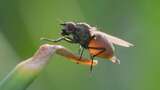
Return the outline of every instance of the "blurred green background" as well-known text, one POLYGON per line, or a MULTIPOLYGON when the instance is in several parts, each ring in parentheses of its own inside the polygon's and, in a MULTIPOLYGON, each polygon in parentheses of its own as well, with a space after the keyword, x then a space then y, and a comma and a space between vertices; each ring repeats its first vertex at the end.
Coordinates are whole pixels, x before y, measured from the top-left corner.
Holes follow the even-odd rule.
MULTIPOLYGON (((95 58, 99 60, 99 64, 94 68, 94 71, 91 76, 89 72, 89 67, 82 65, 78 65, 69 61, 65 60, 66 58, 56 55, 52 59, 49 64, 44 70, 43 72, 34 82, 27 90, 160 90, 160 54, 160 1, 156 0, 0 0, 0 80, 18 63, 22 60, 24 60, 32 55, 40 45, 48 42, 42 42, 39 40, 41 37, 56 38, 60 37, 59 33, 61 28, 59 25, 60 21, 72 21, 87 22, 93 26, 97 26, 100 30, 110 34, 121 38, 131 42, 136 45, 136 47, 130 48, 116 47, 118 56, 121 61, 121 65, 115 65, 108 61, 103 59, 95 58)), ((77 54, 78 50, 78 45, 69 44, 65 42, 61 42, 60 44, 65 46, 70 49, 77 54)))

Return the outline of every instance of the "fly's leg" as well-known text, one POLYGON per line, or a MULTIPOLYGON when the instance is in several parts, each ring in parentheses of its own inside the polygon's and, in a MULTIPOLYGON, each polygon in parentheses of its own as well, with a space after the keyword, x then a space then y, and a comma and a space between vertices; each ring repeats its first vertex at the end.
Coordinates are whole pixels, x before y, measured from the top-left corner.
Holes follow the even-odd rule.
POLYGON ((80 45, 78 50, 78 54, 80 54, 82 49, 82 46, 80 45))
MULTIPOLYGON (((79 61, 80 60, 81 60, 83 53, 85 48, 80 45, 80 47, 78 51, 78 52, 80 55, 79 61)), ((92 36, 91 36, 90 40, 88 41, 90 41, 95 38, 95 35, 94 35, 92 36)), ((92 59, 92 63, 93 65, 93 61, 92 59)), ((77 63, 78 65, 78 62, 77 63)))
POLYGON ((91 60, 92 60, 90 68, 90 72, 94 71, 93 70, 93 61, 95 56, 91 55, 90 56, 91 60))
POLYGON ((80 53, 80 57, 79 60, 81 60, 84 50, 84 48, 82 48, 80 53))
POLYGON ((46 38, 41 38, 41 40, 45 40, 51 42, 55 42, 56 43, 64 40, 65 41, 69 42, 70 43, 76 43, 76 41, 69 37, 61 37, 55 40, 46 38))
POLYGON ((90 55, 90 57, 92 61, 90 69, 91 73, 93 69, 93 61, 94 57, 98 56, 99 55, 105 51, 107 49, 103 48, 93 47, 88 47, 88 49, 93 49, 100 50, 100 52, 98 52, 98 53, 94 55, 90 55))
MULTIPOLYGON (((81 47, 79 50, 80 58, 79 56, 79 61, 81 60, 84 50, 85 49, 81 47)), ((78 65, 80 63, 78 62, 77 62, 78 65)))
POLYGON ((41 38, 41 40, 43 40, 51 42, 55 42, 56 43, 61 41, 64 40, 65 37, 61 37, 55 40, 46 38, 41 38))

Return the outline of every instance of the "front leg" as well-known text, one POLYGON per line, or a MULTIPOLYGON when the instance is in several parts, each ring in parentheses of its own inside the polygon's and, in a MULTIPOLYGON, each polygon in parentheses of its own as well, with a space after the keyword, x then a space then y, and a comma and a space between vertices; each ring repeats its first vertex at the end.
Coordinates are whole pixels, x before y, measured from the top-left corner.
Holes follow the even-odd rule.
POLYGON ((64 40, 65 41, 69 42, 70 43, 76 43, 75 40, 71 39, 73 38, 67 37, 61 37, 55 40, 46 38, 41 38, 41 40, 45 40, 51 42, 55 42, 56 43, 64 40))
POLYGON ((43 40, 51 42, 55 42, 56 43, 61 41, 64 40, 64 37, 61 37, 57 39, 56 40, 47 38, 42 38, 39 40, 43 40))

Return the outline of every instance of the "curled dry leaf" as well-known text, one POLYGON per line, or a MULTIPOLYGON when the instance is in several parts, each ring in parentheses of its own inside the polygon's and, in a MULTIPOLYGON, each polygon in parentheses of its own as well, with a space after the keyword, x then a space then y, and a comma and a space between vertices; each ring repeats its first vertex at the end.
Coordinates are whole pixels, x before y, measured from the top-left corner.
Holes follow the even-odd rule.
MULTIPOLYGON (((72 53, 64 47, 59 45, 55 45, 43 44, 32 57, 21 62, 0 82, 0 90, 25 90, 33 81, 40 73, 47 64, 49 60, 50 57, 55 54, 58 54, 67 58, 69 58, 66 60, 70 60, 72 61, 80 64, 91 65, 92 63, 93 62, 89 59, 83 58, 82 56, 81 60, 79 60, 79 56, 72 53)), ((97 63, 96 59, 95 61, 94 59, 93 65, 96 65, 97 63)))
MULTIPOLYGON (((62 46, 56 46, 58 47, 56 51, 56 53, 67 58, 70 58, 68 59, 79 64, 91 65, 92 64, 92 60, 90 59, 89 59, 82 57, 81 60, 79 60, 80 58, 81 57, 72 53, 67 49, 62 46)), ((97 60, 93 60, 93 65, 95 65, 99 62, 97 60)))
MULTIPOLYGON (((80 56, 75 54, 74 54, 70 51, 64 47, 60 45, 55 45, 43 44, 45 45, 41 45, 41 46, 32 58, 32 60, 36 60, 37 62, 41 62, 38 60, 43 59, 47 59, 52 55, 54 54, 52 53, 55 53, 59 55, 64 56, 65 58, 69 58, 66 60, 69 60, 79 64, 90 65, 92 64, 92 60, 90 59, 89 59, 82 57, 80 61, 79 58, 80 60, 80 56)), ((97 60, 93 60, 93 65, 95 65, 99 62, 97 60)), ((44 61, 46 60, 42 60, 42 62, 44 61)))

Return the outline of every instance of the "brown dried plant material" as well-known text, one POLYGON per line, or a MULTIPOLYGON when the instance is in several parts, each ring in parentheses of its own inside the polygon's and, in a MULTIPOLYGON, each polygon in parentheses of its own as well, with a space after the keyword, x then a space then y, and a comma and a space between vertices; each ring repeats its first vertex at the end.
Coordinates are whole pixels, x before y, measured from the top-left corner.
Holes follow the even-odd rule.
MULTIPOLYGON (((48 60, 50 57, 51 56, 55 54, 61 55, 62 56, 69 59, 65 59, 79 64, 90 65, 92 64, 92 60, 82 57, 80 61, 79 58, 80 60, 80 56, 79 56, 75 54, 74 54, 70 51, 64 47, 60 45, 55 45, 43 44, 45 45, 41 45, 39 49, 37 51, 30 59, 23 62, 22 63, 30 62, 31 63, 35 64, 35 66, 38 65, 44 64, 48 62, 48 60)), ((95 65, 99 62, 96 60, 95 60, 93 61, 93 65, 95 65)))
MULTIPOLYGON (((47 45, 50 47, 55 47, 56 49, 56 54, 63 56, 66 58, 69 58, 66 60, 71 60, 72 61, 80 64, 91 65, 92 63, 93 62, 89 59, 82 57, 80 61, 79 58, 80 60, 80 56, 79 56, 75 54, 74 54, 70 51, 64 47, 59 45, 47 45)), ((93 65, 96 65, 98 63, 97 60, 94 60, 93 63, 93 65)))
MULTIPOLYGON (((82 57, 80 61, 79 58, 81 56, 79 56, 72 53, 67 49, 64 47, 59 45, 55 45, 43 44, 45 45, 41 45, 40 47, 34 55, 30 58, 23 61, 16 65, 16 66, 0 83, 0 90, 25 90, 36 78, 42 71, 48 63, 49 60, 52 55, 57 54, 63 56, 69 59, 65 59, 68 60, 81 64, 90 65, 92 64, 92 61, 89 59, 84 58, 82 57)), ((96 65, 97 63, 96 59, 95 61, 94 59, 93 65, 96 65)))

